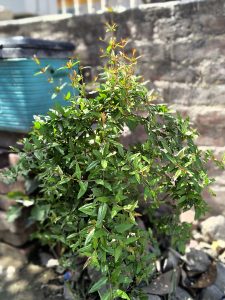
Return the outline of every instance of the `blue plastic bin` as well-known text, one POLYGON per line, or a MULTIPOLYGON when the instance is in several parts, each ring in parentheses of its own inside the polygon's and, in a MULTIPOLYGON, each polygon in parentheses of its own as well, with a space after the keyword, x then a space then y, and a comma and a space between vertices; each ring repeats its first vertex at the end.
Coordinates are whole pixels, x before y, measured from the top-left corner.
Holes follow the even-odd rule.
POLYGON ((64 96, 70 88, 70 82, 67 70, 56 71, 57 69, 65 65, 68 59, 68 57, 72 55, 75 48, 72 43, 56 42, 19 37, 6 39, 0 41, 0 131, 22 132, 27 133, 31 128, 34 115, 45 115, 49 109, 53 107, 56 102, 65 105, 69 104, 64 100, 64 96), (37 55, 41 62, 41 66, 50 66, 48 70, 49 76, 54 78, 54 83, 50 84, 45 75, 33 76, 42 68, 34 62, 33 55, 37 55), (52 96, 55 86, 65 82, 68 83, 53 101, 52 96))

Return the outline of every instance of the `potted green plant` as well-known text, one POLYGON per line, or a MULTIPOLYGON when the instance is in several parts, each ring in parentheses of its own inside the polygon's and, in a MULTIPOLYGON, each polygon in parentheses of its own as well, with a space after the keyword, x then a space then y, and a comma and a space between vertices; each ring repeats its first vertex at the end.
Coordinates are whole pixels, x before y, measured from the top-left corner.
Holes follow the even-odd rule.
MULTIPOLYGON (((155 270, 155 262, 158 254, 157 236, 163 234, 170 237, 173 246, 182 250, 189 233, 189 224, 179 222, 180 213, 191 208, 195 209, 196 220, 206 211, 206 205, 200 193, 213 181, 207 176, 206 165, 209 159, 216 160, 210 152, 203 153, 195 144, 194 140, 197 134, 190 126, 189 121, 170 111, 166 104, 157 104, 153 102, 155 93, 148 91, 141 77, 134 74, 137 61, 134 50, 130 56, 125 53, 126 39, 118 42, 112 33, 106 49, 102 54, 106 62, 100 75, 100 82, 95 98, 87 97, 85 85, 81 74, 73 71, 71 61, 64 67, 71 71, 71 91, 65 95, 65 99, 70 102, 70 106, 59 106, 49 111, 48 116, 35 118, 33 130, 23 141, 23 150, 19 152, 20 160, 13 173, 25 176, 35 176, 39 184, 39 193, 35 200, 31 216, 39 222, 38 237, 53 246, 59 243, 62 245, 64 262, 70 269, 74 269, 77 256, 86 257, 83 268, 90 266, 100 272, 101 276, 90 288, 89 293, 98 292, 101 299, 138 299, 138 287, 142 282, 150 280, 155 270), (141 125, 146 133, 146 141, 125 148, 120 139, 125 125, 131 130, 141 125), (146 229, 139 227, 137 220, 144 214, 152 225, 146 229), (170 214, 162 216, 156 214, 162 205, 170 207, 170 214), (73 96, 72 88, 79 89, 80 93, 73 96), (141 212, 139 208, 144 201, 146 207, 141 212)), ((116 26, 107 24, 108 31, 112 32, 116 31, 116 26)))

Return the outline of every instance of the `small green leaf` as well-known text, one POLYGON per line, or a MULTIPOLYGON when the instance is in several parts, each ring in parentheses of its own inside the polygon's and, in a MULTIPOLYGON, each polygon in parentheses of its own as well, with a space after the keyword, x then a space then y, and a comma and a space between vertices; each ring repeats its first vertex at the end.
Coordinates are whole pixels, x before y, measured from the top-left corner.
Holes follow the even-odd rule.
POLYGON ((138 201, 134 202, 136 203, 133 203, 123 206, 123 209, 129 211, 134 211, 138 206, 138 201))
POLYGON ((95 216, 96 216, 96 208, 94 204, 92 203, 88 203, 90 204, 86 204, 79 208, 78 210, 88 215, 95 216))
POLYGON ((34 128, 39 129, 41 128, 41 123, 38 121, 34 121, 33 124, 34 124, 34 128))
POLYGON ((186 199, 187 201, 187 197, 188 196, 184 195, 183 196, 179 198, 177 202, 179 203, 177 204, 183 203, 186 199))
POLYGON ((92 245, 90 244, 88 245, 87 245, 79 249, 79 253, 81 253, 83 255, 89 256, 89 253, 91 257, 91 255, 92 245))
POLYGON ((118 144, 117 147, 119 153, 122 158, 124 155, 124 150, 122 145, 118 144))
POLYGON ((106 215, 108 205, 106 204, 108 203, 103 203, 99 208, 98 213, 97 224, 98 226, 101 225, 106 215))
POLYGON ((130 299, 126 292, 123 291, 119 289, 118 288, 115 292, 115 296, 118 297, 122 298, 123 299, 130 300, 130 299))
POLYGON ((186 137, 187 136, 191 136, 193 133, 193 131, 189 130, 185 132, 186 137))
POLYGON ((7 218, 9 222, 13 222, 15 220, 19 217, 21 216, 22 206, 18 206, 14 205, 15 206, 11 206, 7 212, 7 218))
POLYGON ((21 198, 25 198, 26 196, 27 195, 23 193, 25 192, 16 191, 12 191, 8 193, 7 192, 7 196, 11 199, 15 199, 14 200, 18 198, 21 199, 21 198))
POLYGON ((108 182, 101 179, 97 179, 99 180, 96 180, 96 184, 102 185, 103 186, 109 190, 112 191, 112 187, 111 186, 108 182))
POLYGON ((110 290, 108 291, 102 295, 99 291, 100 300, 110 300, 111 296, 111 291, 110 290))
POLYGON ((45 220, 47 216, 50 209, 50 205, 37 205, 33 207, 31 211, 31 216, 34 220, 39 221, 41 222, 45 220))
POLYGON ((139 173, 135 172, 135 177, 138 183, 140 184, 141 180, 140 175, 139 173))
POLYGON ((183 158, 185 155, 186 147, 185 147, 181 149, 176 155, 179 159, 183 159, 183 158))
POLYGON ((79 184, 80 188, 79 192, 77 196, 77 199, 79 199, 86 193, 88 186, 88 182, 86 181, 80 181, 79 184))
MULTIPOLYGON (((58 93, 53 93, 51 97, 52 101, 53 100, 58 96, 58 93)), ((38 74, 37 72, 35 75, 38 74)))
POLYGON ((43 159, 43 155, 42 151, 36 150, 35 152, 34 150, 34 155, 38 160, 42 160, 43 159))
POLYGON ((126 223, 122 223, 124 224, 115 225, 115 228, 117 232, 122 233, 132 228, 134 224, 126 223))
POLYGON ((90 232, 88 234, 85 241, 85 246, 89 244, 89 243, 92 239, 94 235, 95 231, 95 228, 92 228, 90 232))
POLYGON ((36 55, 33 55, 33 59, 36 64, 39 65, 40 65, 40 61, 36 55))
POLYGON ((81 171, 78 163, 76 163, 76 168, 75 172, 76 176, 80 181, 81 178, 81 171))
POLYGON ((109 197, 101 196, 99 197, 98 198, 97 196, 96 201, 104 203, 107 203, 108 202, 110 198, 109 197))
POLYGON ((131 237, 129 237, 124 240, 124 243, 127 245, 136 241, 140 238, 133 236, 131 237))
POLYGON ((114 205, 111 212, 111 218, 113 219, 117 214, 121 209, 122 211, 122 207, 118 206, 119 205, 114 205))
POLYGON ((71 92, 69 91, 68 91, 64 98, 66 100, 70 100, 71 96, 71 92))
POLYGON ((98 161, 95 161, 91 162, 88 166, 86 170, 87 172, 94 168, 98 165, 98 161))
POLYGON ((74 239, 76 237, 77 237, 78 234, 77 233, 73 233, 67 236, 67 240, 74 239))
POLYGON ((108 164, 106 160, 103 160, 102 159, 101 164, 104 170, 105 169, 106 169, 108 164))
POLYGON ((182 173, 181 169, 178 169, 173 177, 173 179, 175 182, 182 173))
POLYGON ((98 291, 101 287, 107 283, 108 279, 107 277, 103 277, 101 278, 93 285, 89 291, 89 293, 92 293, 98 291))
POLYGON ((118 246, 115 250, 114 256, 115 258, 115 262, 117 262, 122 253, 122 248, 118 246))

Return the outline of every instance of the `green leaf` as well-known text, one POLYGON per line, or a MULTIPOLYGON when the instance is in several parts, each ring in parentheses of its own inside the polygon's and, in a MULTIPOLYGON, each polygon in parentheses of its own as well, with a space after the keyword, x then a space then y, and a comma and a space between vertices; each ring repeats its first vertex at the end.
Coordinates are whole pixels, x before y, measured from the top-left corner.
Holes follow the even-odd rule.
POLYGON ((131 236, 133 237, 126 238, 124 241, 125 244, 127 245, 136 241, 140 238, 139 237, 131 236))
POLYGON ((35 152, 34 150, 34 155, 38 160, 42 160, 43 159, 43 155, 42 151, 38 150, 36 150, 35 152))
POLYGON ((114 257, 115 258, 115 262, 117 262, 120 257, 122 253, 122 248, 118 246, 115 250, 114 257))
POLYGON ((139 173, 135 172, 135 177, 138 183, 140 184, 141 180, 140 175, 139 173))
POLYGON ((97 196, 96 201, 104 203, 106 203, 111 199, 109 197, 101 196, 99 197, 98 198, 97 196))
MULTIPOLYGON (((58 96, 58 93, 53 93, 51 97, 52 101, 53 100, 58 96)), ((35 75, 38 74, 37 72, 35 75)))
POLYGON ((40 65, 40 61, 36 55, 33 55, 33 59, 36 64, 39 65, 40 65))
POLYGON ((98 165, 99 162, 98 161, 94 161, 92 162, 88 165, 88 166, 86 170, 87 172, 94 168, 98 165))
POLYGON ((182 170, 180 169, 178 169, 173 177, 173 179, 175 182, 178 178, 178 176, 179 178, 182 173, 182 170))
POLYGON ((68 101, 69 99, 70 101, 71 96, 71 92, 69 91, 68 91, 64 98, 64 99, 68 101))
POLYGON ((115 296, 118 297, 122 298, 123 299, 130 300, 130 299, 126 292, 123 291, 119 289, 118 288, 115 292, 115 296))
POLYGON ((98 213, 97 224, 98 226, 101 225, 106 215, 108 205, 106 204, 108 203, 103 203, 99 208, 98 213))
POLYGON ((133 203, 123 206, 123 209, 129 211, 134 211, 138 206, 138 201, 134 202, 136 203, 133 203))
POLYGON ((33 122, 34 126, 35 129, 40 129, 41 127, 41 123, 38 121, 35 121, 33 122))
POLYGON ((22 208, 22 206, 19 206, 15 205, 13 206, 12 206, 8 209, 7 214, 7 218, 9 222, 13 222, 14 221, 19 217, 21 216, 22 208))
POLYGON ((26 196, 27 195, 23 192, 17 191, 10 191, 12 192, 8 192, 7 195, 10 199, 14 199, 14 200, 18 198, 21 199, 21 198, 25 198, 26 196))
POLYGON ((118 144, 117 147, 119 153, 121 157, 124 157, 124 150, 122 145, 118 144))
POLYGON ((79 253, 83 254, 81 255, 91 256, 92 252, 91 254, 92 249, 92 245, 90 244, 87 245, 79 249, 79 253))
POLYGON ((108 182, 101 179, 97 179, 99 180, 96 180, 96 184, 102 185, 103 186, 109 190, 112 191, 112 187, 111 186, 108 182))
POLYGON ((98 238, 107 236, 107 231, 101 228, 97 228, 96 232, 95 233, 95 237, 98 238))
POLYGON ((73 233, 67 236, 67 240, 74 239, 76 237, 77 237, 78 234, 77 233, 73 233))
POLYGON ((90 204, 86 204, 79 208, 78 210, 88 215, 92 216, 96 216, 96 208, 94 204, 92 203, 88 203, 90 204))
POLYGON ((185 155, 186 147, 185 147, 181 149, 176 155, 179 159, 183 159, 183 158, 185 155))
POLYGON ((89 293, 93 293, 97 291, 103 286, 107 283, 108 279, 107 277, 101 277, 91 288, 89 291, 89 293))
POLYGON ((125 223, 116 225, 115 224, 115 228, 117 232, 122 233, 130 229, 134 226, 134 224, 128 223, 125 223))
POLYGON ((79 184, 80 188, 79 192, 77 196, 77 199, 79 199, 86 193, 88 186, 88 182, 86 181, 80 181, 79 184))
POLYGON ((105 160, 103 160, 102 159, 101 164, 104 170, 105 169, 106 169, 108 164, 109 163, 105 160))
POLYGON ((179 203, 177 204, 180 204, 187 200, 187 196, 185 195, 183 195, 183 196, 179 198, 177 202, 179 203))
POLYGON ((92 239, 94 235, 95 231, 95 227, 94 229, 93 227, 87 236, 85 240, 85 246, 89 244, 89 243, 92 239))
POLYGON ((41 222, 45 220, 48 214, 50 209, 50 205, 37 205, 33 207, 31 211, 31 216, 34 220, 39 221, 41 222))
POLYGON ((75 172, 76 176, 80 181, 81 178, 81 171, 78 163, 76 163, 76 168, 75 172))
POLYGON ((117 214, 121 209, 122 211, 122 207, 117 205, 114 205, 111 212, 111 218, 113 219, 117 214))
POLYGON ((111 291, 110 290, 108 291, 102 295, 99 291, 100 300, 110 300, 111 296, 111 291))

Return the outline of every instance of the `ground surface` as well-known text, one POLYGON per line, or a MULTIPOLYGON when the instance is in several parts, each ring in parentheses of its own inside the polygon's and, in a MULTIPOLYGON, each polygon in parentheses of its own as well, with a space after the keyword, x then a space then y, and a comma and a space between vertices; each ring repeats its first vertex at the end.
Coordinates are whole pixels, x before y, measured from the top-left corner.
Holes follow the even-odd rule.
POLYGON ((63 285, 59 281, 58 277, 54 271, 50 268, 46 268, 32 262, 28 262, 26 253, 18 249, 16 249, 6 244, 0 243, 0 299, 11 300, 40 300, 51 299, 58 300, 65 299, 62 297, 63 289, 63 285))
MULTIPOLYGON (((182 255, 170 247, 166 253, 158 260, 156 276, 147 286, 142 287, 143 291, 148 294, 148 300, 220 300, 225 299, 225 217, 221 215, 215 217, 211 217, 200 223, 193 223, 192 237, 187 245, 186 254, 182 255)), ((65 299, 69 300, 76 299, 64 287, 64 278, 65 270, 58 266, 58 260, 53 257, 46 249, 34 244, 21 248, 16 248, 0 242, 0 299, 9 300, 61 300, 65 299)), ((87 268, 85 275, 79 271, 76 272, 78 276, 73 276, 70 282, 79 288, 79 291, 87 285, 86 277, 94 281, 96 280, 96 274, 87 268), (78 280, 81 277, 82 286, 78 280)), ((190 211, 188 214, 182 216, 182 220, 190 221, 193 216, 190 211)), ((85 296, 82 300, 88 300, 85 296)))

